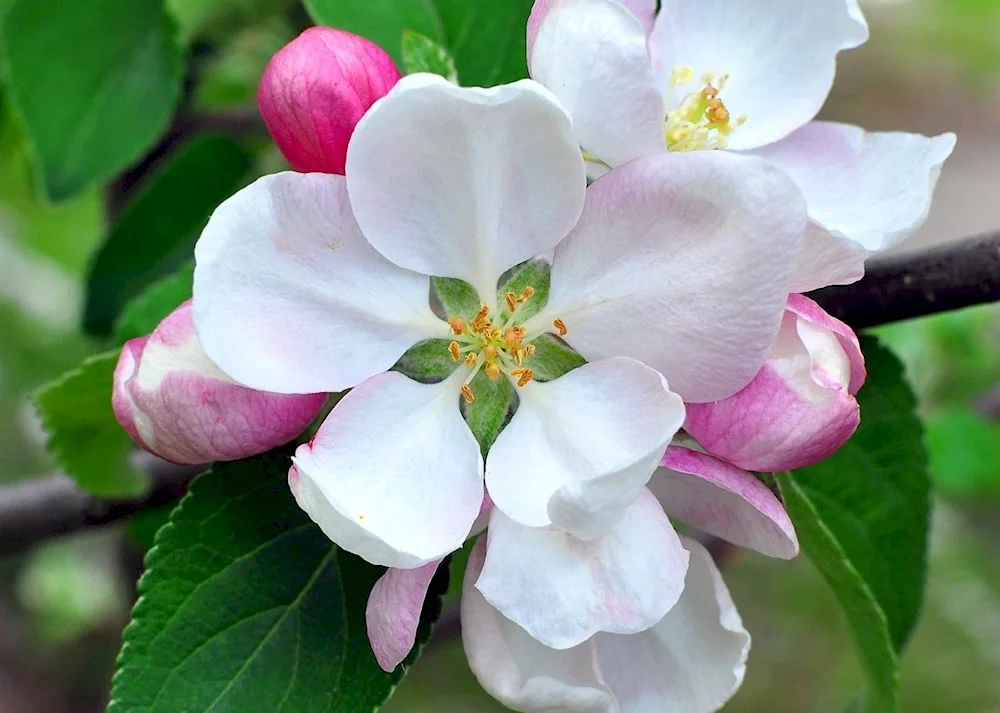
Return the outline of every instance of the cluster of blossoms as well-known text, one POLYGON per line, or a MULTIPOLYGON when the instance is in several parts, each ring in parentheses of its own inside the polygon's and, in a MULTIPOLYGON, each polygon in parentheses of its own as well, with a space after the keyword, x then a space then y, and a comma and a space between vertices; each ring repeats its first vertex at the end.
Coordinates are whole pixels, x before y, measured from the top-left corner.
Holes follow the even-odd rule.
POLYGON ((140 446, 178 463, 233 459, 265 451, 298 436, 332 393, 346 392, 290 464, 289 485, 299 505, 338 546, 389 569, 369 596, 368 631, 379 664, 392 670, 412 648, 423 599, 440 561, 482 531, 466 569, 462 610, 464 643, 472 669, 492 696, 519 711, 708 713, 721 707, 742 682, 750 641, 717 569, 700 543, 676 533, 671 519, 772 557, 791 558, 799 552, 795 532, 780 501, 753 472, 799 468, 831 455, 860 422, 856 394, 866 374, 856 335, 800 292, 859 279, 867 256, 910 236, 924 220, 941 166, 955 138, 865 132, 857 127, 813 121, 832 85, 836 54, 864 42, 869 32, 855 0, 665 0, 657 16, 655 0, 538 0, 527 24, 530 79, 494 88, 462 88, 431 74, 401 75, 385 52, 356 36, 330 29, 311 28, 274 57, 260 85, 259 104, 272 135, 295 171, 262 177, 219 206, 197 244, 194 295, 149 337, 126 344, 116 373, 114 407, 121 422, 140 446))

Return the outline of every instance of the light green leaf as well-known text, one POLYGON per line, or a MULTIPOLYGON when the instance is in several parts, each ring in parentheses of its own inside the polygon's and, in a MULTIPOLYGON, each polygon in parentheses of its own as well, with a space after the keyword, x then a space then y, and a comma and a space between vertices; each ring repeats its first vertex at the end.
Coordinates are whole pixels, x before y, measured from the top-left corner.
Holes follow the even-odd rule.
POLYGON ((421 34, 445 48, 453 57, 459 74, 464 82, 471 86, 490 86, 509 82, 526 77, 526 23, 534 0, 371 0, 305 0, 305 5, 317 23, 342 28, 366 37, 387 50, 399 64, 403 64, 403 32, 408 30, 421 34))
POLYGON ((422 34, 409 30, 404 30, 402 40, 402 51, 403 69, 406 74, 425 72, 436 74, 445 78, 454 83, 458 84, 458 73, 453 59, 446 49, 422 34))
POLYGON ((462 413, 471 431, 479 443, 484 459, 499 434, 510 420, 517 403, 514 386, 506 376, 492 382, 481 369, 469 384, 475 398, 471 404, 462 399, 460 401, 462 413))
POLYGON ((213 210, 242 185, 250 167, 248 156, 231 140, 221 136, 208 135, 196 138, 180 150, 128 207, 100 250, 90 271, 84 325, 88 332, 101 336, 108 336, 120 311, 128 301, 157 279, 170 274, 191 258, 194 244, 213 210))
POLYGON ((336 548, 295 504, 286 483, 290 451, 286 450, 223 465, 198 478, 166 526, 156 535, 156 545, 147 557, 147 571, 139 583, 140 598, 126 632, 108 713, 223 713, 325 713, 374 711, 386 700, 426 641, 448 583, 445 567, 433 582, 418 635, 418 647, 395 673, 383 673, 373 657, 366 634, 365 609, 370 588, 384 570, 336 548))
POLYGON ((99 496, 112 498, 140 495, 148 486, 148 478, 129 464, 129 455, 135 447, 115 418, 111 403, 113 375, 118 356, 117 350, 86 359, 80 367, 65 374, 55 381, 40 388, 34 397, 44 427, 48 434, 48 449, 59 465, 85 489, 99 496))
POLYGON ((131 339, 147 335, 153 331, 160 322, 185 301, 191 298, 192 294, 194 265, 189 263, 180 268, 177 272, 159 280, 151 285, 125 307, 116 324, 114 335, 115 342, 121 344, 131 339))
POLYGON ((48 194, 54 198, 66 198, 107 179, 140 158, 166 128, 179 97, 182 65, 174 27, 159 0, 15 0, 3 19, 7 87, 38 156, 48 194))
POLYGON ((449 350, 449 340, 443 339, 431 339, 419 343, 405 352, 393 367, 394 370, 422 383, 432 383, 439 382, 451 375, 460 364, 452 359, 449 350))
POLYGON ((898 710, 898 655, 917 621, 925 587, 930 483, 921 425, 915 413, 916 403, 899 361, 873 339, 862 340, 868 368, 868 381, 859 394, 863 422, 854 437, 837 454, 821 463, 792 474, 779 474, 779 486, 804 548, 842 603, 870 683, 864 709, 871 713, 893 713, 898 710))

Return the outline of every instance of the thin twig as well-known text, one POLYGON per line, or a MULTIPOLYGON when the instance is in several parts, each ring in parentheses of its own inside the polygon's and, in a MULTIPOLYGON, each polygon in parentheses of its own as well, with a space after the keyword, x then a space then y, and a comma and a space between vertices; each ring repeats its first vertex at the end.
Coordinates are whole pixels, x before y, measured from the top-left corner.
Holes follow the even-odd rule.
POLYGON ((808 295, 830 313, 857 329, 872 327, 1000 300, 1000 232, 935 247, 925 251, 875 259, 869 262, 863 280, 850 285, 824 288, 808 295))

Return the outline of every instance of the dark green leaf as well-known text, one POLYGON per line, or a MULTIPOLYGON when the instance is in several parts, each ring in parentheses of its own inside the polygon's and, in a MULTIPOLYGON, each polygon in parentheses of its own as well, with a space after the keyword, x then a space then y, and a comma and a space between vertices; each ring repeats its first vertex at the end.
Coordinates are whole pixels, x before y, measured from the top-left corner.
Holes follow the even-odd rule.
POLYGON ((108 336, 120 311, 128 301, 157 279, 169 274, 191 259, 193 246, 213 210, 241 186, 250 167, 249 160, 236 143, 222 136, 200 136, 179 151, 129 206, 99 252, 90 272, 84 324, 88 332, 101 336, 108 336))
POLYGON ((466 282, 455 278, 433 277, 431 281, 431 293, 432 299, 438 301, 447 317, 459 317, 469 320, 475 315, 482 305, 481 301, 474 288, 466 282))
POLYGON ((37 153, 50 197, 66 198, 117 173, 139 158, 166 128, 179 96, 182 64, 174 27, 159 0, 16 0, 2 19, 7 71, 7 87, 37 153))
POLYGON ((520 305, 517 313, 518 321, 522 323, 539 312, 547 304, 551 281, 551 266, 543 260, 535 259, 524 262, 505 273, 501 278, 497 292, 497 303, 503 307, 501 320, 505 320, 511 315, 505 304, 505 299, 508 292, 512 292, 516 296, 521 296, 526 288, 530 286, 535 292, 527 301, 520 305))
POLYGON ((926 575, 927 538, 929 519, 929 475, 920 422, 915 414, 915 400, 897 358, 871 338, 863 340, 869 373, 868 382, 858 395, 862 410, 862 424, 852 440, 830 459, 793 474, 779 474, 781 490, 805 551, 818 567, 842 603, 871 683, 865 703, 870 713, 890 713, 898 710, 898 653, 914 628, 922 602, 926 575))
POLYGON ((402 49, 403 71, 408 74, 424 72, 436 74, 445 78, 454 83, 458 84, 458 76, 454 61, 446 49, 422 34, 409 30, 404 30, 402 40, 402 49))
POLYGON ((479 443, 484 458, 499 434, 510 420, 517 402, 512 382, 505 376, 492 382, 481 369, 469 384, 475 397, 471 404, 462 399, 461 404, 462 413, 471 431, 479 443))
POLYGON ((417 32, 446 48, 453 57, 462 81, 471 86, 489 86, 517 80, 527 76, 526 59, 526 23, 534 0, 365 0, 305 0, 306 6, 317 23, 342 28, 366 37, 387 50, 401 64, 403 59, 402 40, 404 29, 417 32))
POLYGON ((159 280, 151 285, 125 307, 118 320, 114 332, 115 342, 121 344, 130 339, 147 335, 155 329, 158 324, 174 310, 192 296, 194 264, 189 263, 184 265, 175 273, 159 280))
POLYGON ((569 372, 586 364, 586 360, 554 335, 548 334, 543 334, 531 343, 537 348, 535 354, 525 359, 524 365, 533 370, 535 380, 542 382, 552 380, 562 376, 569 372))
MULTIPOLYGON (((391 675, 380 670, 373 656, 366 636, 365 609, 369 590, 384 570, 336 548, 296 505, 286 486, 290 452, 278 451, 252 459, 225 464, 197 479, 166 527, 159 532, 139 586, 141 596, 124 637, 109 713, 331 713, 376 710, 387 698, 419 651, 391 675)), ((427 640, 448 583, 444 567, 432 586, 418 636, 418 647, 427 640)))
POLYGON ((35 399, 43 425, 48 434, 48 449, 60 466, 86 490, 103 497, 121 497, 140 495, 148 486, 148 478, 129 464, 129 455, 135 446, 115 418, 111 403, 113 375, 118 356, 117 350, 86 359, 81 366, 38 390, 35 399))
POLYGON ((394 370, 404 374, 412 379, 425 383, 433 383, 442 381, 453 373, 460 363, 453 360, 449 352, 449 340, 441 339, 433 339, 421 342, 408 350, 393 367, 394 370))

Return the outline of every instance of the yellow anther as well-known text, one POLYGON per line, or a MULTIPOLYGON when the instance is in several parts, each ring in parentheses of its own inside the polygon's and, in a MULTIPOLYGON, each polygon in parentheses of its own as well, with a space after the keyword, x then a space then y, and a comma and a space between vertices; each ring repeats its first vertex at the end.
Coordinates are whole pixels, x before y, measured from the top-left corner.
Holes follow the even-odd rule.
POLYGON ((511 376, 517 378, 517 386, 523 387, 533 379, 534 373, 532 369, 523 367, 518 367, 510 371, 511 376))
POLYGON ((448 348, 451 356, 454 361, 459 361, 461 357, 460 348, 460 344, 456 341, 451 341, 448 348))
POLYGON ((536 347, 534 344, 530 344, 525 347, 524 352, 524 357, 530 357, 534 355, 536 351, 536 347))
POLYGON ((475 397, 469 384, 468 383, 464 383, 461 388, 461 392, 463 397, 468 404, 473 404, 475 397))
POLYGON ((492 363, 499 357, 499 350, 495 346, 489 345, 483 348, 483 354, 486 359, 488 363, 492 363))
POLYGON ((527 331, 522 327, 517 327, 515 328, 509 328, 503 332, 503 340, 509 350, 516 350, 520 348, 521 342, 527 331))
POLYGON ((478 360, 478 354, 474 352, 470 352, 466 354, 465 361, 465 365, 471 368, 475 366, 478 360))
POLYGON ((492 381, 496 381, 500 378, 501 374, 501 370, 499 365, 494 362, 489 362, 484 368, 484 370, 491 382, 492 381))
POLYGON ((448 321, 449 327, 454 335, 459 336, 463 334, 465 327, 465 319, 458 317, 451 317, 448 321))
POLYGON ((526 302, 534 295, 536 291, 531 285, 525 287, 521 294, 517 299, 518 302, 522 304, 526 302))
POLYGON ((489 312, 489 306, 483 305, 474 317, 471 324, 472 331, 476 333, 481 333, 492 325, 488 318, 489 312))
POLYGON ((516 349, 511 352, 511 357, 516 366, 520 366, 523 362, 526 353, 526 349, 516 349))
POLYGON ((690 83, 694 76, 694 70, 689 66, 679 66, 672 70, 670 78, 670 86, 681 86, 690 83))
POLYGON ((559 318, 553 320, 552 324, 555 328, 559 336, 562 337, 566 336, 568 334, 568 330, 567 326, 563 320, 559 318))
MULTIPOLYGON (((717 75, 706 73, 701 76, 702 89, 687 94, 666 116, 664 128, 664 139, 669 151, 684 151, 714 149, 723 149, 727 147, 730 134, 747 119, 743 115, 735 121, 720 95, 728 82, 729 74, 717 75)), ((673 71, 670 81, 671 88, 689 84, 694 76, 690 67, 678 67, 673 71)))
POLYGON ((508 310, 512 313, 516 310, 518 303, 517 295, 512 291, 508 291, 505 296, 505 300, 508 310))

